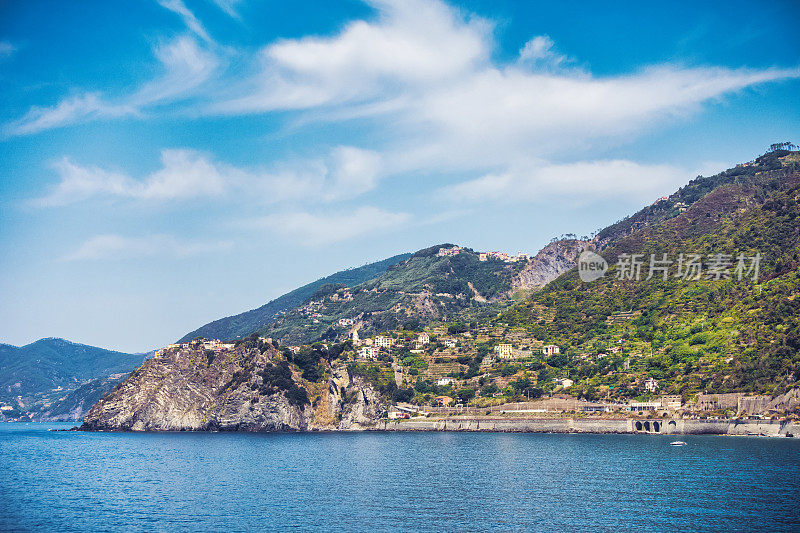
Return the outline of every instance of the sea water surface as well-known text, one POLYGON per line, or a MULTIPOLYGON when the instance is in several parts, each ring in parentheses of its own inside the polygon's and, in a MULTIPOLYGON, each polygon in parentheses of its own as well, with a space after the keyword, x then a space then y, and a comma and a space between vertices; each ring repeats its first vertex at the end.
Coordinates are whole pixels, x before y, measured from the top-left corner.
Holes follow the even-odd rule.
POLYGON ((172 433, 161 434, 52 432, 47 429, 70 427, 63 424, 0 424, 0 529, 62 531, 229 531, 252 530, 430 531, 800 531, 800 439, 684 436, 687 447, 668 446, 674 436, 465 433, 328 433, 294 434, 172 433))

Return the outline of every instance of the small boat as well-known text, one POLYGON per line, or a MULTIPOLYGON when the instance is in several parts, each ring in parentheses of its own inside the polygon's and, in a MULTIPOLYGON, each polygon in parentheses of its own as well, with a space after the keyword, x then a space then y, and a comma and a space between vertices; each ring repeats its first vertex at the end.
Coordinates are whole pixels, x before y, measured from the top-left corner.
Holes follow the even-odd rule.
POLYGON ((669 443, 672 446, 683 446, 687 445, 687 443, 683 441, 674 441, 669 443))

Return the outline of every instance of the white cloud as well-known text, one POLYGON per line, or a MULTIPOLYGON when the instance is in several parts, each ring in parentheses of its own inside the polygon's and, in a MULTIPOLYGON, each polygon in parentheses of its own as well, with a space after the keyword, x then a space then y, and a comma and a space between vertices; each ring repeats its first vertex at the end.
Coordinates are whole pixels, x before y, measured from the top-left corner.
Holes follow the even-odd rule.
POLYGON ((102 118, 116 118, 126 116, 139 115, 150 106, 160 105, 178 100, 193 94, 193 90, 209 80, 219 65, 219 60, 213 53, 200 47, 192 37, 181 36, 168 43, 157 46, 154 52, 162 66, 163 72, 161 76, 144 84, 135 92, 123 98, 112 101, 102 97, 99 93, 88 93, 65 98, 52 107, 33 107, 20 119, 5 125, 4 130, 5 135, 10 136, 33 134, 50 129, 102 118))
POLYGON ((293 161, 281 163, 268 170, 240 168, 212 160, 208 155, 188 149, 166 149, 161 152, 161 168, 140 179, 135 179, 123 173, 107 170, 94 166, 82 166, 65 157, 52 165, 61 180, 50 193, 33 203, 42 207, 64 205, 98 197, 124 198, 143 200, 176 200, 196 198, 219 198, 238 191, 240 198, 263 203, 274 203, 286 201, 330 201, 357 196, 374 188, 381 175, 380 157, 376 153, 347 146, 340 146, 333 149, 327 157, 308 161, 293 161))
POLYGON ((320 214, 305 212, 294 212, 269 215, 256 220, 246 221, 243 225, 253 228, 267 228, 278 234, 307 246, 315 246, 343 241, 360 236, 380 232, 391 229, 406 223, 410 220, 410 215, 403 213, 395 213, 369 206, 364 206, 352 211, 342 213, 320 214))
POLYGON ((520 49, 519 56, 520 63, 535 67, 539 67, 556 69, 570 62, 568 57, 555 51, 555 44, 548 35, 540 35, 531 39, 520 49))
POLYGON ((107 117, 118 117, 136 113, 135 108, 128 106, 116 106, 103 101, 99 94, 89 93, 82 95, 74 96, 63 99, 56 105, 52 107, 32 107, 26 115, 20 119, 7 125, 4 129, 8 135, 26 135, 94 118, 107 117))
POLYGON ((491 26, 478 18, 465 23, 454 9, 442 3, 419 0, 378 0, 370 3, 379 10, 376 22, 354 21, 339 34, 332 37, 311 37, 280 41, 264 48, 259 55, 260 65, 259 72, 240 87, 244 94, 216 106, 216 110, 233 113, 287 109, 302 109, 352 102, 358 103, 374 98, 383 99, 461 76, 487 61, 491 47, 487 37, 491 26))
POLYGON ((212 0, 220 9, 230 16, 235 19, 240 20, 241 18, 239 14, 236 9, 236 5, 240 3, 240 0, 212 0))
POLYGON ((626 196, 646 200, 685 182, 690 173, 683 169, 668 165, 647 165, 625 160, 602 160, 560 164, 530 162, 526 165, 496 173, 487 174, 479 178, 439 189, 438 195, 454 200, 466 202, 520 202, 539 201, 555 195, 567 195, 574 198, 597 198, 615 196, 626 196))
POLYGON ((162 167, 142 180, 135 180, 124 174, 105 170, 97 167, 83 167, 65 157, 53 165, 61 180, 51 193, 35 202, 42 206, 62 205, 98 196, 159 200, 167 200, 222 195, 236 176, 235 170, 226 174, 204 155, 190 150, 163 150, 161 156, 162 167))
POLYGON ((163 7, 179 15, 188 29, 206 42, 213 43, 211 38, 203 26, 197 18, 186 6, 182 0, 158 0, 158 3, 163 7))
POLYGON ((158 256, 183 258, 210 254, 230 249, 232 245, 230 241, 208 242, 182 242, 169 235, 155 235, 144 237, 134 238, 111 234, 95 236, 82 244, 78 249, 62 258, 65 261, 85 261, 109 259, 125 259, 158 256))
POLYGON ((0 42, 0 59, 8 58, 12 55, 17 51, 17 47, 8 41, 4 40, 0 42))

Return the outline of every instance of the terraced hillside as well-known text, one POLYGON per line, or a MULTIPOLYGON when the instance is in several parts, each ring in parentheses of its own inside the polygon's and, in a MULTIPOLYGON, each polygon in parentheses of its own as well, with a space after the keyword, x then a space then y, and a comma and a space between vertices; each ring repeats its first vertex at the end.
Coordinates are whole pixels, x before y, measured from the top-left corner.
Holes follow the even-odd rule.
POLYGON ((797 152, 777 151, 759 157, 753 165, 739 166, 715 176, 696 179, 666 200, 650 207, 599 234, 597 243, 611 267, 602 279, 583 283, 575 269, 506 311, 498 321, 526 329, 532 337, 561 346, 563 356, 551 361, 552 372, 567 374, 576 381, 575 392, 619 396, 638 394, 632 384, 649 376, 658 381, 661 392, 679 393, 748 391, 778 394, 792 387, 800 376, 800 164, 797 152), (692 253, 700 256, 699 280, 684 276, 692 253), (640 280, 631 279, 630 258, 622 254, 641 254, 640 280), (656 260, 653 266, 665 266, 660 260, 670 260, 665 280, 663 270, 656 270, 648 281, 651 253, 656 260), (754 259, 759 253, 758 273, 755 277, 754 259))

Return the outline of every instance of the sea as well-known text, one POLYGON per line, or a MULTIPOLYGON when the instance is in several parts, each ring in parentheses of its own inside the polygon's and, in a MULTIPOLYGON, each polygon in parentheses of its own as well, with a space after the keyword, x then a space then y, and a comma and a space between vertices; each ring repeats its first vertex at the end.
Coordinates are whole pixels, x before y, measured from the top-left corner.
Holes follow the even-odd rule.
POLYGON ((70 428, 71 424, 0 423, 0 530, 7 531, 494 531, 800 531, 800 439, 744 437, 682 436, 687 446, 669 446, 674 436, 632 435, 407 432, 300 433, 97 433, 51 431, 70 428))

